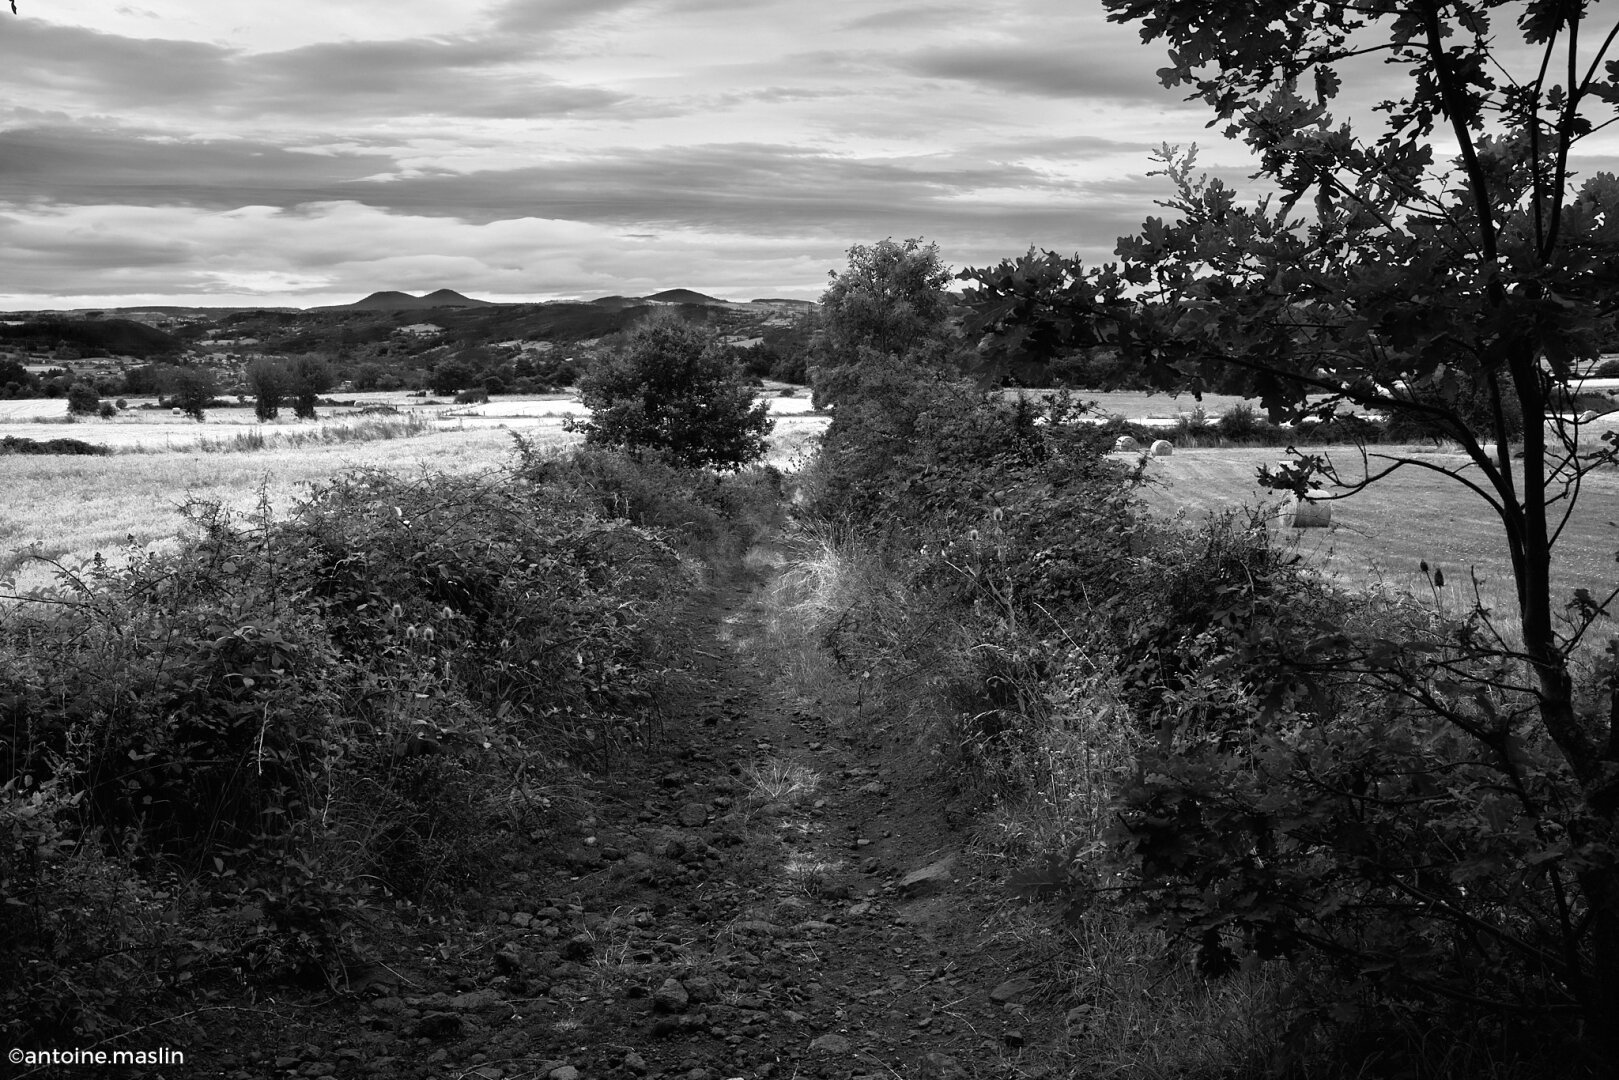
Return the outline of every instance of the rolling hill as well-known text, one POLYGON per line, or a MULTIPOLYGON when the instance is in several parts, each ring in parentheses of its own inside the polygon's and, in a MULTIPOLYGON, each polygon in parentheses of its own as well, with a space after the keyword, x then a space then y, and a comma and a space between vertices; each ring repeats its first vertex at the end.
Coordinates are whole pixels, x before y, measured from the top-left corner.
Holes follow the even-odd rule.
POLYGON ((715 298, 686 288, 677 288, 667 290, 647 296, 645 300, 663 303, 693 304, 708 305, 725 305, 731 302, 715 298))
POLYGON ((85 356, 125 355, 142 359, 180 354, 185 347, 183 342, 165 331, 126 319, 81 319, 51 315, 42 318, 0 326, 0 340, 15 348, 46 351, 65 345, 76 348, 85 356))
POLYGON ((375 292, 352 304, 314 310, 422 310, 438 308, 497 307, 493 302, 468 297, 449 289, 440 289, 420 297, 397 291, 383 291, 375 292))

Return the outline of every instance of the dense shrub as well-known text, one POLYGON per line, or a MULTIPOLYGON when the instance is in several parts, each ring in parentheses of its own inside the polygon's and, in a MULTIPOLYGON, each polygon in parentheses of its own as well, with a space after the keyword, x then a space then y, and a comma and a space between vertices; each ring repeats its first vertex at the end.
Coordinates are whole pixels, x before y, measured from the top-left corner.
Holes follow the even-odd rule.
POLYGON ((579 382, 580 399, 592 410, 591 420, 577 425, 590 445, 659 453, 683 467, 737 468, 762 458, 766 439, 773 426, 767 402, 757 401, 748 380, 709 332, 676 316, 652 317, 632 328, 617 349, 598 358, 579 382))
POLYGON ((826 432, 822 445, 803 482, 806 513, 819 519, 850 521, 866 532, 893 537, 908 546, 978 527, 1000 499, 1001 489, 1035 475, 1067 476, 1079 485, 1110 469, 1099 456, 1113 444, 1111 428, 1066 423, 1075 409, 1065 397, 1045 403, 1022 399, 1009 401, 938 373, 879 363, 841 369, 850 380, 848 397, 826 432))
POLYGON ((616 451, 588 447, 566 454, 551 456, 536 455, 519 437, 519 473, 527 483, 574 492, 600 515, 663 531, 678 547, 713 561, 734 562, 753 544, 779 525, 784 484, 782 475, 771 466, 758 466, 729 474, 710 474, 616 451))
POLYGON ((69 385, 66 395, 69 413, 73 415, 93 415, 97 413, 100 405, 100 398, 95 388, 90 384, 80 381, 69 385))
MULTIPOLYGON (((1551 745, 1529 735, 1526 675, 1507 660, 1483 663, 1469 637, 1487 632, 1478 618, 1454 624, 1395 595, 1350 595, 1311 573, 1274 539, 1263 517, 1229 516, 1200 523, 1148 521, 1132 511, 1129 472, 1103 458, 1118 435, 1152 436, 1119 420, 1080 431, 1053 407, 988 400, 967 387, 870 367, 842 403, 804 483, 806 513, 869 571, 853 598, 822 616, 823 644, 881 711, 927 730, 953 784, 1003 798, 1084 810, 1046 827, 1020 888, 1060 899, 1071 917, 1104 919, 1122 907, 1210 978, 1283 960, 1295 1008, 1277 1023, 1279 1062, 1289 1046, 1330 1047, 1355 1069, 1420 1071, 1470 1044, 1489 1039, 1509 1066, 1572 1067, 1570 1025, 1593 965, 1588 916, 1571 885, 1589 858, 1610 858, 1604 839, 1582 849, 1578 786, 1551 745), (1059 763, 1077 729, 1116 755, 1105 769, 1059 763), (1085 727, 1075 714, 1101 701, 1110 724, 1085 727), (1051 793, 1066 768, 1091 790, 1051 793)), ((1206 434, 1239 442, 1377 441, 1396 436, 1378 422, 1349 416, 1283 429, 1236 409, 1206 434)))
POLYGON ((62 438, 38 441, 18 436, 6 436, 0 439, 0 454, 28 454, 85 455, 102 456, 112 454, 111 449, 105 445, 89 443, 81 440, 62 438))
POLYGON ((1132 591, 1142 613, 1129 626, 1136 661, 1129 669, 1136 717, 1154 736, 1121 800, 1115 840, 1142 915, 1187 942, 1210 973, 1275 957, 1325 956, 1340 983, 1338 995, 1299 1023, 1397 1029, 1393 1015, 1422 1016, 1457 1039, 1509 1037, 1529 1053, 1561 1054, 1571 1033, 1557 1022, 1577 1002, 1592 960, 1569 878, 1581 862, 1563 839, 1579 829, 1575 781, 1550 744, 1519 722, 1531 702, 1512 686, 1522 676, 1471 659, 1465 629, 1391 594, 1352 596, 1335 591, 1277 555, 1262 529, 1223 522, 1154 555, 1156 574, 1132 591))
POLYGON ((842 612, 822 631, 832 656, 847 669, 898 687, 913 702, 922 700, 916 679, 926 676, 930 702, 945 719, 933 726, 938 748, 964 785, 1013 774, 1005 765, 1020 758, 1046 709, 1044 684, 1055 668, 1050 658, 1080 630, 1076 613, 1088 611, 1091 597, 1110 595, 1133 558, 1133 471, 1106 458, 1115 430, 1077 421, 1069 398, 1003 400, 962 383, 905 371, 891 364, 862 367, 859 385, 839 406, 819 454, 802 481, 804 512, 887 566, 908 601, 895 604, 883 590, 842 612))
MULTIPOLYGON (((406 903, 451 904, 488 877, 506 835, 560 756, 607 763, 655 734, 694 557, 733 548, 724 514, 759 514, 779 495, 764 473, 723 479, 686 473, 691 501, 713 509, 712 524, 656 529, 602 512, 603 495, 582 467, 547 470, 531 454, 499 478, 354 474, 318 487, 288 518, 234 517, 205 502, 186 508, 195 532, 179 551, 64 571, 54 594, 0 611, 0 1011, 10 1046, 46 1044, 129 1026, 162 995, 221 977, 337 981, 406 903)), ((637 488, 627 458, 613 462, 619 489, 637 488)))
POLYGON ((1264 428, 1272 426, 1260 418, 1253 406, 1244 402, 1234 404, 1225 409, 1216 422, 1216 429, 1221 437, 1231 442, 1242 443, 1257 440, 1264 428))

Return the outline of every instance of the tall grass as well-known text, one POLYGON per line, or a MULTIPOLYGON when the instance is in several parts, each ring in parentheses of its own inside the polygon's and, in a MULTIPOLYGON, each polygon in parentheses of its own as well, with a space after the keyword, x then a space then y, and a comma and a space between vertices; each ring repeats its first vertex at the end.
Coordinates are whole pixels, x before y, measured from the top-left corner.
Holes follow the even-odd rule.
POLYGON ((1290 1024, 1288 989, 1293 981, 1271 966, 1212 980, 1200 977, 1161 934, 1138 926, 1122 912, 1093 910, 1079 922, 1056 933, 1049 963, 1049 986, 1073 1005, 1066 1010, 1058 1045, 1075 1065, 1073 1075, 1148 1080, 1173 1077, 1188 1080, 1234 1080, 1275 1076, 1284 1054, 1281 1045, 1290 1024))
MULTIPOLYGON (((975 750, 955 716, 959 686, 972 678, 973 641, 941 624, 934 604, 902 582, 892 567, 836 523, 801 523, 787 543, 791 561, 768 587, 762 650, 783 685, 833 706, 826 711, 854 726, 883 725, 921 744, 921 760, 932 760, 954 785, 992 791, 995 800, 979 818, 975 834, 981 854, 1003 863, 1009 880, 1047 851, 1070 850, 1096 855, 1105 844, 1116 793, 1133 768, 1140 734, 1117 699, 1111 676, 1092 664, 1083 645, 1071 642, 1044 694, 1045 712, 1016 742, 984 749, 970 770, 960 760, 975 750), (994 782, 1016 773, 1016 784, 994 782)), ((1281 1031, 1275 1023, 1288 983, 1274 968, 1248 973, 1211 985, 1159 933, 1137 927, 1123 911, 1092 910, 1075 925, 1055 926, 1049 907, 1030 908, 1009 899, 999 913, 997 934, 1034 965, 1040 994, 1068 1004, 1057 1047, 1080 1075, 1132 1077, 1259 1077, 1274 1056, 1281 1031)))
MULTIPOLYGON (((195 445, 196 450, 207 453, 255 452, 273 449, 284 449, 410 438, 438 433, 442 429, 418 415, 412 414, 401 418, 371 417, 343 423, 328 423, 284 430, 266 430, 262 425, 236 434, 217 438, 200 438, 195 445)), ((163 451, 142 447, 137 452, 150 453, 163 451)))

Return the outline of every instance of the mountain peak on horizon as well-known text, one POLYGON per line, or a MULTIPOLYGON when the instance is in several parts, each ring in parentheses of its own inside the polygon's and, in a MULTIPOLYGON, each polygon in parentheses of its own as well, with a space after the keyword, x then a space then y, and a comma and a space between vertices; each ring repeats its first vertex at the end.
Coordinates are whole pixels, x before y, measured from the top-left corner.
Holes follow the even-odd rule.
POLYGON ((719 305, 730 302, 689 289, 681 288, 670 289, 644 297, 647 300, 666 303, 677 303, 719 305))
POLYGON ((448 288, 442 288, 419 297, 405 292, 389 290, 375 292, 354 303, 342 306, 352 309, 393 310, 408 309, 423 309, 441 307, 471 307, 494 306, 493 302, 468 297, 448 288))

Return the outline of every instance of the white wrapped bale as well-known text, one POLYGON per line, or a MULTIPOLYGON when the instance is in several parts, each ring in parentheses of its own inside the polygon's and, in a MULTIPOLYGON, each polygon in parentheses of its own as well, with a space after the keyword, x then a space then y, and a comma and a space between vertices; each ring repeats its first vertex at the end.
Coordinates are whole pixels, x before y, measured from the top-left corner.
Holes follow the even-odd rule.
POLYGON ((1291 501, 1283 510, 1283 520, 1289 526, 1296 529, 1315 528, 1327 528, 1331 525, 1332 502, 1304 499, 1291 501))

